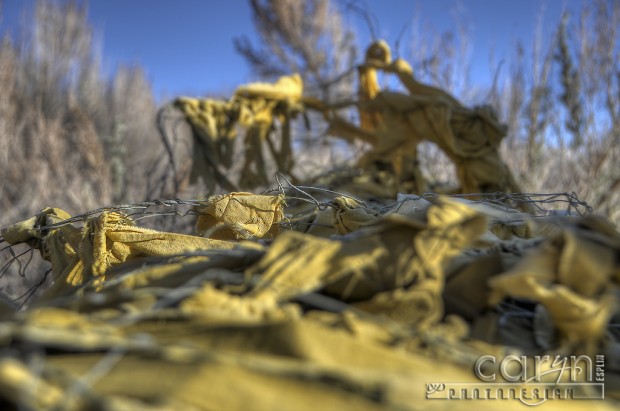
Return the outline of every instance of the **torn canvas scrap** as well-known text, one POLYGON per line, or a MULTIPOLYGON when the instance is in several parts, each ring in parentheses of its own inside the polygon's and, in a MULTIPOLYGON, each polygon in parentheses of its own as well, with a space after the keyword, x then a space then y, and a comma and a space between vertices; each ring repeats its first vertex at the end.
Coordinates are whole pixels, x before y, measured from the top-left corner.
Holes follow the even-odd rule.
MULTIPOLYGON (((360 121, 359 127, 347 123, 336 115, 332 116, 330 132, 349 141, 357 139, 370 143, 373 147, 360 161, 358 166, 363 169, 376 162, 383 162, 391 165, 399 183, 409 180, 411 176, 404 180, 399 158, 416 158, 417 146, 423 141, 429 141, 440 147, 455 165, 460 185, 460 191, 466 193, 479 193, 500 191, 509 192, 520 191, 511 173, 499 154, 499 146, 507 131, 507 127, 499 122, 496 115, 490 106, 481 106, 470 109, 465 107, 456 99, 442 89, 420 83, 414 76, 411 66, 403 59, 392 61, 389 45, 379 40, 368 47, 365 63, 359 67, 359 101, 358 105, 360 121), (380 90, 377 77, 378 70, 396 75, 409 94, 380 90)), ((411 166, 415 179, 414 186, 419 188, 426 186, 416 164, 411 166)))
POLYGON ((39 250, 44 259, 49 259, 53 251, 49 249, 50 244, 44 244, 43 238, 49 239, 53 237, 55 242, 68 245, 72 248, 76 250, 81 236, 80 230, 68 224, 58 224, 72 217, 62 209, 48 207, 44 209, 34 217, 7 227, 2 229, 0 233, 4 239, 10 244, 14 244, 25 243, 39 250))
POLYGON ((447 202, 429 207, 424 219, 416 220, 396 215, 387 216, 378 224, 353 234, 351 239, 344 242, 337 267, 342 273, 331 278, 324 288, 325 292, 338 298, 355 304, 362 309, 391 318, 401 323, 423 328, 439 322, 443 315, 442 295, 444 284, 444 264, 470 244, 485 230, 486 218, 460 204, 447 202))
POLYGON ((261 195, 239 192, 223 195, 213 196, 209 198, 205 207, 201 207, 196 210, 199 214, 196 225, 196 230, 199 235, 221 240, 237 240, 255 238, 274 238, 280 231, 280 223, 283 219, 284 196, 261 195))
POLYGON ((71 272, 79 265, 81 269, 78 253, 83 237, 82 230, 70 224, 63 224, 63 221, 70 219, 70 215, 61 209, 48 207, 35 216, 25 221, 10 226, 2 230, 2 237, 11 244, 26 243, 31 247, 40 251, 42 257, 51 263, 53 282, 59 284, 66 284, 71 272))
MULTIPOLYGON (((287 232, 280 235, 272 245, 268 253, 252 270, 252 274, 263 273, 253 293, 258 297, 269 296, 278 300, 286 300, 305 293, 322 289, 328 294, 343 300, 352 302, 372 299, 375 295, 405 287, 411 290, 406 298, 396 301, 397 307, 388 310, 397 310, 401 307, 424 306, 424 310, 410 313, 409 322, 417 323, 426 322, 431 323, 440 319, 443 313, 441 299, 444 282, 442 264, 477 238, 486 228, 486 219, 463 204, 446 201, 442 204, 429 207, 425 220, 416 220, 394 215, 384 219, 372 226, 361 229, 341 239, 326 240, 295 232, 287 232)), ((369 308, 378 305, 370 302, 369 308)))
MULTIPOLYGON (((530 238, 534 236, 536 231, 534 220, 531 214, 489 202, 482 202, 463 198, 455 197, 450 200, 465 204, 470 208, 486 216, 489 224, 489 234, 492 234, 496 237, 490 237, 491 242, 498 240, 508 240, 516 237, 521 238, 530 238)), ((435 201, 431 197, 430 202, 435 201)))
POLYGON ((197 129, 202 131, 198 137, 215 141, 224 138, 235 138, 234 120, 236 108, 233 104, 227 101, 207 99, 201 99, 186 97, 180 97, 175 100, 174 105, 182 111, 191 125, 197 129))
POLYGON ((320 238, 292 231, 287 231, 278 236, 265 256, 253 267, 248 271, 251 275, 260 273, 262 274, 251 295, 257 298, 275 299, 279 301, 289 299, 301 294, 317 290, 325 284, 326 277, 333 274, 335 258, 342 246, 340 242, 320 238))
POLYGON ((169 233, 138 227, 126 216, 117 212, 103 212, 98 216, 88 218, 81 230, 69 224, 65 224, 41 230, 34 226, 42 218, 49 219, 51 215, 56 216, 69 217, 63 210, 45 209, 37 219, 30 219, 23 223, 8 228, 9 238, 20 240, 36 245, 43 251, 43 255, 52 263, 54 285, 44 293, 44 297, 49 298, 64 294, 88 281, 93 280, 100 284, 105 280, 105 274, 110 267, 138 257, 179 255, 197 250, 230 249, 240 247, 236 243, 181 234, 169 233), (39 237, 28 237, 33 233, 39 237))
POLYGON ((293 304, 278 304, 274 299, 260 299, 231 295, 226 292, 218 290, 211 283, 207 283, 197 291, 180 303, 180 308, 183 312, 201 316, 210 322, 227 324, 234 323, 256 323, 264 321, 282 321, 298 318, 302 315, 299 307, 293 304))
POLYGON ((252 98, 258 97, 266 99, 298 101, 301 99, 303 91, 303 80, 299 74, 294 74, 289 76, 283 76, 274 83, 252 83, 238 87, 235 91, 235 95, 252 98))
POLYGON ((238 88, 229 100, 200 99, 187 97, 177 98, 172 104, 182 112, 191 128, 193 160, 189 183, 194 183, 202 179, 210 194, 219 186, 228 191, 235 191, 241 188, 255 188, 269 183, 265 170, 269 165, 262 152, 268 150, 276 164, 278 170, 290 175, 294 162, 291 143, 291 119, 304 109, 301 100, 303 89, 303 82, 300 75, 284 76, 274 83, 252 83, 238 88), (237 152, 234 144, 239 128, 244 128, 243 144, 244 148, 242 169, 237 182, 230 178, 228 171, 233 169, 237 152), (280 140, 275 142, 271 137, 277 127, 280 131, 280 140))
MULTIPOLYGON (((0 347, 9 353, 0 362, 0 401, 14 408, 29 406, 34 409, 60 407, 79 409, 167 409, 247 409, 272 409, 282 405, 282 391, 287 393, 285 408, 316 407, 317 401, 323 409, 419 409, 432 381, 481 383, 472 370, 480 356, 517 356, 595 353, 605 356, 605 397, 618 398, 617 291, 620 236, 605 220, 587 217, 545 218, 545 227, 555 220, 553 230, 515 224, 524 214, 492 205, 435 196, 404 195, 387 203, 318 196, 320 207, 299 201, 286 210, 293 225, 321 222, 329 239, 283 228, 272 240, 269 236, 279 196, 253 196, 246 193, 232 193, 222 198, 221 225, 230 212, 233 222, 248 224, 269 239, 258 241, 228 241, 142 229, 126 215, 111 211, 89 214, 90 218, 71 218, 59 209, 3 230, 9 240, 39 246, 61 272, 52 288, 56 293, 41 296, 22 312, 4 312, 0 328, 0 347), (506 241, 490 235, 486 243, 480 242, 499 225, 514 231, 506 241), (27 354, 35 351, 45 361, 31 362, 27 354), (75 387, 94 375, 97 381, 75 387)), ((580 409, 584 402, 555 402, 560 409, 580 409)), ((424 408, 445 409, 445 402, 427 401, 424 408)), ((479 401, 475 407, 494 410, 495 403, 479 401)), ((504 409, 522 408, 518 401, 505 401, 504 409)), ((532 385, 512 383, 517 390, 532 385)), ((603 410, 614 404, 599 402, 603 410)), ((187 207, 205 205, 197 200, 187 207)))
POLYGON ((182 255, 184 253, 201 250, 226 249, 232 249, 238 247, 235 243, 181 234, 161 232, 136 226, 126 217, 114 212, 104 212, 100 216, 91 218, 86 222, 84 239, 88 239, 92 233, 93 241, 85 241, 80 250, 82 259, 94 276, 103 275, 109 267, 137 257, 182 255))
POLYGON ((361 204, 353 198, 340 196, 334 199, 333 215, 334 225, 340 234, 346 234, 362 227, 368 226, 377 223, 379 220, 379 213, 361 204))
POLYGON ((233 102, 208 99, 200 99, 185 97, 175 99, 173 105, 182 111, 191 128, 191 150, 193 159, 191 165, 190 182, 195 184, 201 177, 211 193, 217 184, 229 190, 234 190, 235 186, 226 176, 221 169, 228 169, 232 166, 233 154, 233 142, 237 132, 236 127, 240 109, 238 105, 233 102))
POLYGON ((604 334, 609 320, 618 308, 617 296, 612 292, 618 281, 617 274, 620 269, 620 263, 617 258, 620 253, 620 244, 617 233, 597 230, 597 225, 588 225, 588 219, 582 219, 579 224, 565 226, 560 233, 550 238, 518 262, 511 270, 488 280, 492 291, 490 302, 496 305, 506 296, 528 299, 543 304, 550 315, 564 342, 572 346, 586 347, 591 350, 600 340, 604 334))

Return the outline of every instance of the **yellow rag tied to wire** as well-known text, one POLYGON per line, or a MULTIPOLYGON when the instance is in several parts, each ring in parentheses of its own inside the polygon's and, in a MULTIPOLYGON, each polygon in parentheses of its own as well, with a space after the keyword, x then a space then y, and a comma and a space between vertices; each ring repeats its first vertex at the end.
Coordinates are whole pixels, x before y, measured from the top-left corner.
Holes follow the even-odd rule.
POLYGON ((3 238, 11 244, 27 243, 41 251, 43 257, 52 263, 52 270, 54 283, 40 299, 51 298, 69 293, 87 281, 94 280, 95 285, 105 282, 107 270, 111 267, 140 257, 159 256, 173 256, 195 251, 216 249, 223 250, 239 247, 236 243, 182 234, 162 232, 136 226, 130 218, 118 212, 104 211, 98 216, 87 218, 82 229, 61 222, 71 217, 61 209, 47 208, 35 217, 8 227, 2 231, 3 238))
POLYGON ((224 195, 213 196, 209 198, 206 206, 197 208, 199 215, 196 225, 196 230, 199 235, 215 239, 228 240, 238 240, 256 238, 274 238, 280 231, 280 223, 283 217, 284 196, 259 195, 241 192, 237 192, 224 195))

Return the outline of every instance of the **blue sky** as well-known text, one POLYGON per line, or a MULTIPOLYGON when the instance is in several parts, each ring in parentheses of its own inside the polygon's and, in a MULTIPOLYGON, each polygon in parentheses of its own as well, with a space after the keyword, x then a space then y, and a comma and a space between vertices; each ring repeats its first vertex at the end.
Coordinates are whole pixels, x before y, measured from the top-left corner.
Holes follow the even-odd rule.
MULTIPOLYGON (((247 0, 90 0, 89 5, 89 17, 102 41, 104 62, 109 71, 121 63, 143 65, 158 98, 168 98, 180 95, 199 95, 231 91, 237 84, 254 80, 242 58, 236 54, 233 45, 233 37, 244 35, 254 38, 250 9, 247 0)), ((460 10, 472 30, 472 48, 471 52, 472 78, 478 82, 490 81, 492 73, 488 65, 489 48, 494 48, 496 62, 513 53, 515 41, 519 38, 529 45, 539 11, 544 7, 545 30, 553 30, 563 8, 578 9, 582 0, 366 0, 369 9, 376 15, 380 28, 380 36, 386 38, 391 45, 405 23, 416 16, 423 26, 440 33, 455 26, 450 14, 456 9, 460 10)), ((15 28, 21 8, 32 4, 35 0, 4 0, 2 26, 15 28)), ((368 39, 368 31, 362 19, 351 15, 348 20, 359 28, 361 45, 368 39)), ((401 42, 404 57, 408 39, 407 34, 401 42)))

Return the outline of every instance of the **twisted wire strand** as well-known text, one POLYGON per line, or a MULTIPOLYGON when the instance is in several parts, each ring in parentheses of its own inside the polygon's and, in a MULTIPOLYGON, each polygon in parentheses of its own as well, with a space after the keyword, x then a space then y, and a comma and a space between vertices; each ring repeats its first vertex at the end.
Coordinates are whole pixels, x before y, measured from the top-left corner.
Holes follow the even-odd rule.
MULTIPOLYGON (((530 204, 537 211, 529 215, 535 218, 556 215, 573 215, 584 216, 593 212, 592 206, 580 199, 575 192, 543 193, 506 193, 502 192, 457 194, 446 195, 429 192, 416 197, 430 201, 441 196, 467 199, 473 203, 488 203, 508 207, 512 204, 525 203, 530 204)), ((93 209, 56 223, 35 227, 42 233, 75 223, 84 223, 87 219, 105 212, 121 212, 136 221, 157 217, 180 217, 195 216, 203 214, 200 209, 210 204, 209 199, 176 199, 157 199, 129 204, 120 204, 93 209)), ((263 191, 262 194, 280 193, 286 201, 300 201, 315 205, 315 211, 335 207, 334 199, 339 196, 352 199, 368 208, 373 208, 363 200, 355 196, 320 186, 304 185, 296 185, 279 172, 274 175, 276 187, 263 191), (315 196, 316 192, 323 194, 322 201, 315 196)), ((14 246, 9 244, 0 249, 0 278, 4 277, 15 263, 18 267, 17 272, 19 276, 26 277, 34 255, 34 248, 38 248, 38 244, 32 244, 24 251, 15 252, 14 246)), ((279 224, 283 227, 290 228, 294 225, 311 226, 320 224, 303 220, 310 216, 306 214, 289 216, 279 224)), ((38 287, 44 283, 49 273, 47 271, 40 281, 14 301, 24 300, 22 306, 30 299, 38 287)), ((417 196, 410 195, 406 200, 374 205, 374 210, 385 211, 392 209, 417 196)), ((514 222, 523 222, 523 217, 516 216, 514 222)), ((5 239, 0 236, 0 244, 6 243, 5 239)))

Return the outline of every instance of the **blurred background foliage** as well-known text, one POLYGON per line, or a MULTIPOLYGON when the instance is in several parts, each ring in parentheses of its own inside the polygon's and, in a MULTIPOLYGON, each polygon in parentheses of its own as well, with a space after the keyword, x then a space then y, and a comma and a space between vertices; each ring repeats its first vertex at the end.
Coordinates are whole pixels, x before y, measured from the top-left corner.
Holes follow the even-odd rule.
MULTIPOLYGON (((110 76, 102 69, 104 59, 87 18, 87 2, 39 0, 17 33, 5 33, 0 46, 0 227, 18 221, 51 204, 76 213, 111 204, 136 202, 164 194, 154 189, 166 177, 165 152, 155 125, 157 111, 164 102, 157 101, 142 66, 119 66, 110 76)), ((492 104, 510 130, 502 148, 504 157, 526 192, 575 192, 601 213, 620 223, 620 85, 619 53, 620 1, 596 0, 583 3, 580 13, 559 15, 552 36, 543 35, 541 18, 531 45, 517 41, 510 59, 491 63, 496 69, 496 80, 490 88, 471 83, 468 62, 471 33, 466 23, 455 16, 452 31, 440 33, 422 29, 417 18, 411 22, 410 34, 400 37, 392 47, 413 65, 415 74, 420 81, 443 88, 467 105, 492 104)), ((365 20, 372 37, 376 33, 372 12, 354 1, 322 0, 250 0, 257 39, 239 38, 231 45, 243 56, 258 79, 271 80, 284 73, 299 72, 305 77, 306 93, 328 101, 354 96, 356 70, 366 45, 358 44, 359 33, 345 22, 352 15, 365 20)), ((335 162, 354 159, 363 147, 326 136, 318 118, 311 118, 313 126, 309 131, 299 126, 295 135, 300 175, 321 171, 335 162)), ((419 158, 427 179, 439 183, 454 180, 453 167, 435 146, 423 145, 419 158)), ((198 187, 186 195, 201 193, 198 187)))

